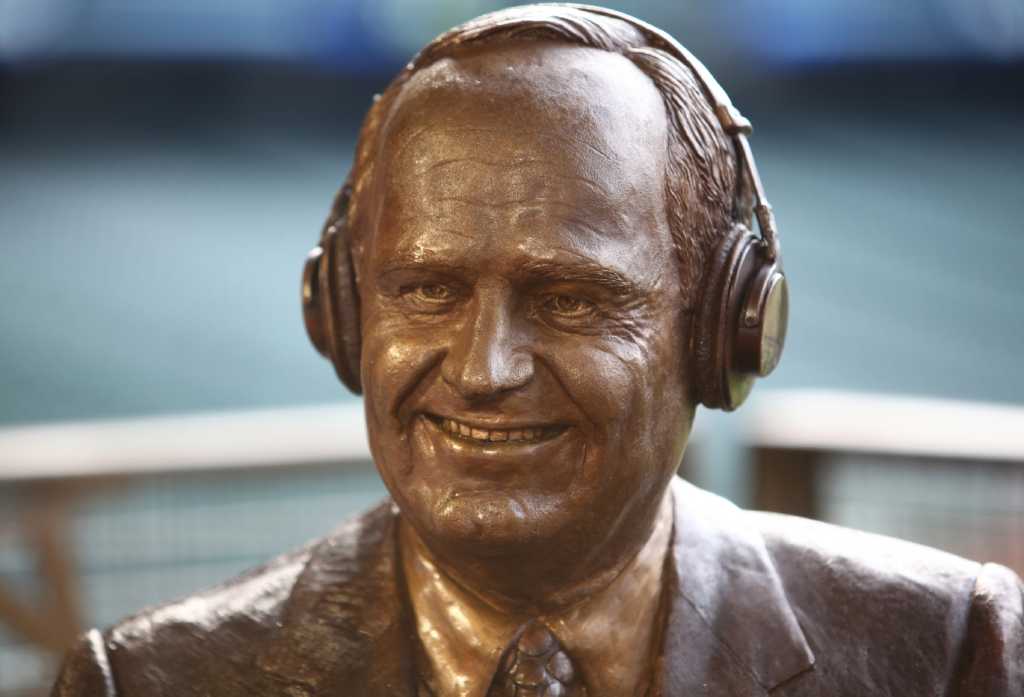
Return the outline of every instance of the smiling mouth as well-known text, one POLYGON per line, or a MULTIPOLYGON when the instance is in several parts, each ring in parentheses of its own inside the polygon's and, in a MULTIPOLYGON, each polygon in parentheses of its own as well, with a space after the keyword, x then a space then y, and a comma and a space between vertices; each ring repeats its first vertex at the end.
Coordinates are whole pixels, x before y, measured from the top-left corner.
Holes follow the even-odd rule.
POLYGON ((490 428, 484 428, 459 421, 454 419, 441 417, 433 414, 424 414, 425 417, 446 435, 455 439, 481 444, 485 443, 491 445, 513 445, 537 443, 555 438, 566 430, 569 426, 563 425, 547 425, 506 429, 490 428))

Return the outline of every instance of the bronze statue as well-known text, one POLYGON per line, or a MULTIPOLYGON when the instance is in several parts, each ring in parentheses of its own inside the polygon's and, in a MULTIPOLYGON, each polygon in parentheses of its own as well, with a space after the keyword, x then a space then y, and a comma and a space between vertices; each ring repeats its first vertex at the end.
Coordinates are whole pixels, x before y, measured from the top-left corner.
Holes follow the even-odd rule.
POLYGON ((509 9, 464 24, 430 43, 374 102, 361 133, 356 160, 307 265, 303 297, 310 336, 351 389, 363 392, 372 453, 392 499, 316 542, 222 586, 88 634, 68 657, 55 696, 433 696, 437 697, 699 695, 1021 697, 1024 693, 1024 615, 1021 582, 1012 572, 901 542, 780 515, 746 512, 675 477, 697 404, 733 410, 778 360, 786 330, 786 289, 773 219, 746 141, 749 125, 698 61, 662 32, 626 16, 590 6, 546 5, 509 9))

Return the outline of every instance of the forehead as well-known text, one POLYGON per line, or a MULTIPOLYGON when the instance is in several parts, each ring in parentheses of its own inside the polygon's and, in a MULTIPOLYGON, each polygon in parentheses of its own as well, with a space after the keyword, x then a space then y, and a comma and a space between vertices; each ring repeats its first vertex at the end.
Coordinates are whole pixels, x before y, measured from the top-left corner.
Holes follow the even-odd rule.
POLYGON ((624 57, 595 49, 533 42, 444 59, 415 74, 401 91, 382 130, 374 184, 377 213, 373 247, 383 254, 466 254, 475 249, 546 256, 558 248, 592 257, 615 257, 630 249, 635 257, 660 256, 672 248, 665 215, 664 180, 668 124, 661 96, 648 77, 624 57))

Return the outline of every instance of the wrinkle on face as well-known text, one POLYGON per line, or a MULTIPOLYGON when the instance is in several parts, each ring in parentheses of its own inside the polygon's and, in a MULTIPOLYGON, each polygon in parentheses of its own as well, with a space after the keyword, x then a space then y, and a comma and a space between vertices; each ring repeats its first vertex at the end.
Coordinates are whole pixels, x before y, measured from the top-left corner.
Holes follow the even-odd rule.
MULTIPOLYGON (((389 188, 383 198, 378 229, 410 224, 472 230, 478 234, 484 230, 512 230, 534 228, 550 224, 559 224, 569 228, 582 228, 602 236, 625 238, 639 225, 650 226, 651 221, 644 221, 628 208, 626 198, 631 186, 621 186, 627 193, 609 193, 616 185, 590 177, 559 171, 557 165, 521 164, 485 165, 469 159, 450 163, 430 176, 401 175, 391 179, 389 188)), ((492 150, 508 146, 507 139, 496 136, 494 142, 481 145, 482 149, 492 150)), ((560 169, 570 169, 572 164, 562 163, 560 169)))
MULTIPOLYGON (((431 163, 413 174, 421 177, 425 175, 450 168, 463 168, 469 166, 478 166, 486 168, 493 168, 497 174, 512 167, 528 168, 532 171, 539 169, 543 171, 543 175, 547 180, 558 179, 564 179, 571 183, 582 183, 594 189, 597 195, 607 197, 612 196, 613 192, 607 188, 607 183, 585 175, 579 172, 559 172, 560 164, 553 161, 535 157, 526 156, 510 161, 500 161, 477 157, 463 156, 431 163)), ((507 136, 507 132, 495 132, 494 135, 501 137, 507 136)))
MULTIPOLYGON (((462 134, 490 133, 496 129, 484 126, 444 126, 430 125, 420 127, 410 131, 394 147, 393 156, 397 158, 403 156, 407 148, 416 144, 417 140, 428 134, 445 134, 455 136, 462 134)), ((613 162, 611 154, 601 147, 585 140, 571 135, 556 135, 540 130, 530 130, 520 129, 520 135, 525 136, 554 145, 559 145, 567 141, 584 149, 609 162, 613 162)), ((481 158, 482 163, 489 161, 481 158)))

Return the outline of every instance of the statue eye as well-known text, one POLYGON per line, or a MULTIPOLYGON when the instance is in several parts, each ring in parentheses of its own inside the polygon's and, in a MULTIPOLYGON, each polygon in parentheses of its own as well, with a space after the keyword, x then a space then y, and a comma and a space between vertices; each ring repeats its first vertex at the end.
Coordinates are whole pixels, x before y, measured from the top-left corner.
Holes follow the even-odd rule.
POLYGON ((443 284, 425 284, 416 287, 414 292, 421 299, 430 302, 447 302, 453 299, 455 294, 451 287, 443 284))
POLYGON ((435 312, 444 311, 458 299, 458 293, 453 286, 442 283, 412 284, 402 287, 400 292, 403 299, 411 308, 425 312, 435 312))
POLYGON ((545 298, 542 305, 544 310, 558 317, 568 319, 576 319, 585 317, 589 315, 594 311, 595 307, 593 303, 585 299, 574 296, 566 295, 550 295, 545 298))

